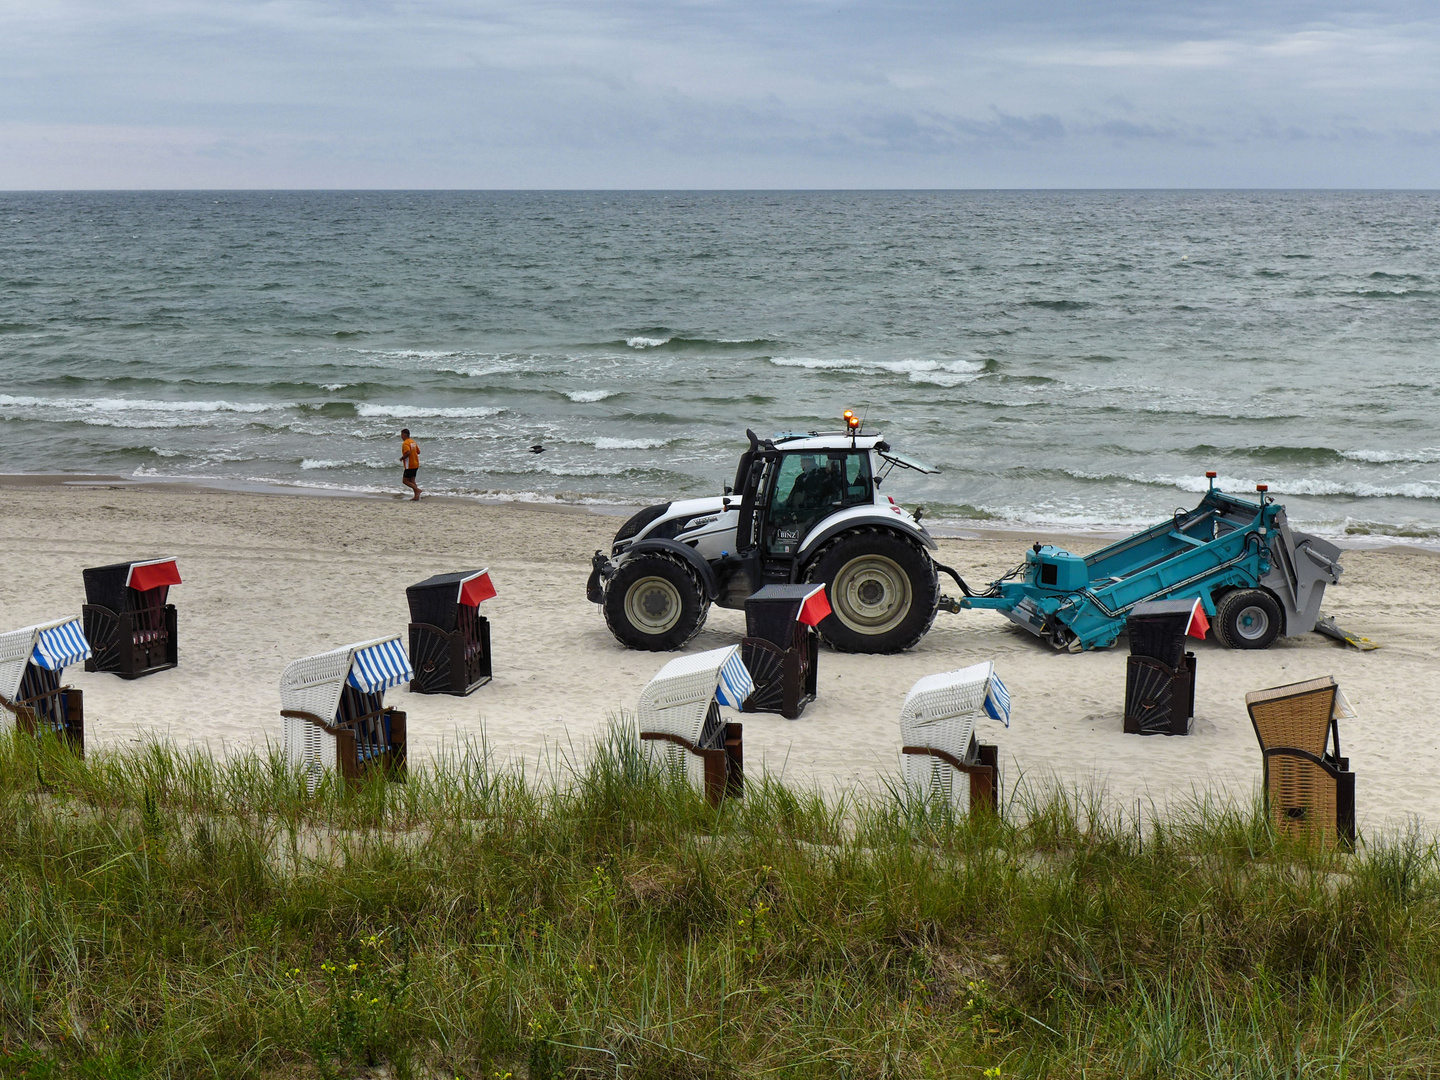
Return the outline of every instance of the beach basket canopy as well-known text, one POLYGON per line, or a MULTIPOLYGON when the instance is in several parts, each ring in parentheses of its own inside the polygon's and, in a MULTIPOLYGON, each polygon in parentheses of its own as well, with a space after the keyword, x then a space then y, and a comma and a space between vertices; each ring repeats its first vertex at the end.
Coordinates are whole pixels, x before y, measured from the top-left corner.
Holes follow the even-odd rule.
POLYGON ((0 635, 0 695, 11 701, 15 701, 26 665, 33 663, 46 670, 59 672, 69 665, 90 658, 91 650, 78 617, 68 617, 23 628, 0 635))
POLYGON ((1186 600, 1148 600, 1144 603, 1136 603, 1126 616, 1125 627, 1130 636, 1130 652, 1139 657, 1151 657, 1177 668, 1185 651, 1184 645, 1174 644, 1185 638, 1200 638, 1202 642, 1210 628, 1210 621, 1205 614, 1205 607, 1196 595, 1186 600), (1178 647, 1179 655, 1173 654, 1178 647))
POLYGON ((782 647, 788 647, 794 637, 794 624, 798 622, 813 628, 833 612, 821 584, 800 584, 796 585, 768 585, 753 593, 746 601, 747 635, 764 639, 782 647))
POLYGON ((1262 751, 1276 747, 1295 747, 1317 756, 1324 755, 1327 739, 1334 737, 1336 756, 1339 752, 1338 720, 1356 718, 1356 713, 1331 675, 1251 692, 1245 694, 1245 702, 1262 751))
POLYGON ((407 588, 406 593, 412 621, 432 625, 446 632, 451 632, 456 628, 457 608, 462 605, 473 607, 497 595, 487 569, 435 575, 407 588))
POLYGON ((694 742, 699 737, 712 699, 738 711, 753 691, 753 681, 741 658, 740 647, 736 645, 677 658, 668 662, 644 688, 639 702, 638 715, 641 731, 667 731, 694 742))
POLYGON ((366 693, 378 693, 413 679, 414 673, 399 634, 355 644, 292 662, 282 674, 280 685, 282 708, 310 713, 327 721, 335 716, 346 683, 366 693))
POLYGON ((1008 727, 1010 715, 1010 694, 991 663, 987 661, 954 671, 925 676, 914 684, 904 700, 901 717, 902 726, 929 724, 961 716, 984 714, 1008 727))
POLYGON ((348 683, 366 693, 378 693, 407 682, 414 678, 414 672, 399 634, 355 650, 347 679, 348 683))
POLYGON ((125 562, 84 569, 83 574, 88 603, 105 607, 117 612, 127 610, 126 588, 143 592, 153 589, 182 583, 174 557, 164 557, 155 559, 125 562))

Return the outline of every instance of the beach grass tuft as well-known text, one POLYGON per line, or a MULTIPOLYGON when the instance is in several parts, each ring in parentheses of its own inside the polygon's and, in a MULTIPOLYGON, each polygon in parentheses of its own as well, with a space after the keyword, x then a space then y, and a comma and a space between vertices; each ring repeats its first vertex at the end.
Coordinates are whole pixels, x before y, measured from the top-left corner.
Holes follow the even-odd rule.
POLYGON ((1440 860, 1434 840, 1418 830, 1364 840, 1356 854, 1277 840, 1259 808, 1205 799, 1144 818, 1115 808, 1100 792, 1015 784, 1001 815, 957 816, 898 791, 845 799, 752 776, 743 798, 712 808, 691 788, 649 768, 623 722, 593 746, 561 755, 543 778, 496 764, 482 743, 457 743, 402 784, 321 785, 314 794, 277 752, 215 756, 158 743, 75 758, 54 743, 0 736, 0 1069, 6 1076, 528 1078, 905 1077, 1414 1077, 1440 1074, 1440 860))

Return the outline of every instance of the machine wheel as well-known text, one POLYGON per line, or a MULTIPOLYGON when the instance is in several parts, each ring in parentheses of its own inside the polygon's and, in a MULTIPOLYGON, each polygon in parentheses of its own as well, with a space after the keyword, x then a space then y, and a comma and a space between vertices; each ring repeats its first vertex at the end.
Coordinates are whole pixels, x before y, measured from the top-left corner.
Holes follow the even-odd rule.
POLYGON ((688 567, 662 554, 647 553, 625 560, 607 584, 602 607, 607 625, 616 638, 627 647, 652 651, 669 651, 681 648, 702 628, 708 614, 709 602, 700 583, 688 567))
POLYGON ((840 652, 895 653, 916 645, 933 624, 939 601, 938 573, 929 557, 911 542, 885 530, 869 528, 846 533, 824 546, 806 569, 805 581, 825 583, 833 613, 818 628, 825 640, 840 652))
POLYGON ((1229 649, 1255 650, 1267 648, 1282 633, 1284 617, 1276 600, 1265 591, 1256 589, 1238 589, 1224 595, 1217 605, 1216 618, 1217 635, 1229 649))

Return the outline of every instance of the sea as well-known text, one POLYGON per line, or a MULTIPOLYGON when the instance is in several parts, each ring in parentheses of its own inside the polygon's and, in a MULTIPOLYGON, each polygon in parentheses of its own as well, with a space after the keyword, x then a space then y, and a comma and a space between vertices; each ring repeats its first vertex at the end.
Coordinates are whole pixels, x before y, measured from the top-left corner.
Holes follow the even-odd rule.
POLYGON ((409 427, 422 447, 421 486, 448 495, 617 507, 721 492, 752 429, 759 434, 838 429, 848 408, 903 453, 940 468, 933 476, 896 470, 881 489, 943 528, 1130 529, 1195 504, 1214 469, 1222 489, 1246 494, 1264 482, 1302 528, 1355 541, 1440 545, 1440 192, 1030 191, 657 192, 284 192, 0 193, 0 472, 103 474, 400 495, 399 428, 409 427))

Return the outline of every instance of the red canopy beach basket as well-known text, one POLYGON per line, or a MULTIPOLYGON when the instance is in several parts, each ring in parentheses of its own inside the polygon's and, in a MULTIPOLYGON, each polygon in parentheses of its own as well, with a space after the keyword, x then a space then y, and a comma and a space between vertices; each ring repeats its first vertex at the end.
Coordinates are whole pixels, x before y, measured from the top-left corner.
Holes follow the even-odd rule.
POLYGON ((174 557, 163 558, 112 564, 83 570, 87 601, 82 610, 84 632, 94 653, 86 662, 86 671, 113 672, 123 678, 133 679, 178 666, 176 608, 168 602, 168 588, 182 583, 174 557))
POLYGON ((407 588, 406 592, 412 620, 409 626, 410 659, 416 673, 409 689, 418 693, 464 696, 490 681, 493 676, 489 619, 478 614, 478 605, 496 594, 488 569, 435 575, 407 588))
POLYGON ((822 585, 803 584, 799 585, 769 585, 752 594, 745 602, 747 636, 742 639, 742 658, 755 683, 755 689, 745 703, 745 712, 777 712, 789 719, 798 719, 807 704, 817 696, 819 637, 815 627, 832 613, 822 585))

